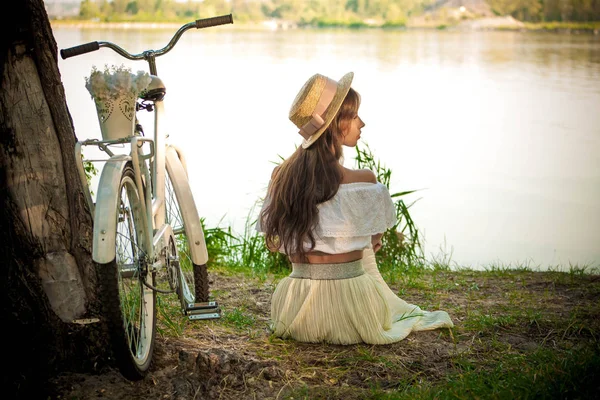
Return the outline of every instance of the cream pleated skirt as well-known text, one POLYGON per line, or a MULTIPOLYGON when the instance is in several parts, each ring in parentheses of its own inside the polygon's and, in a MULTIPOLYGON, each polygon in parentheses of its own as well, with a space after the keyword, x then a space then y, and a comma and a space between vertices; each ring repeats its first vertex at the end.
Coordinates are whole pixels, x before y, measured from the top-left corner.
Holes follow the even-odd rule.
POLYGON ((343 264, 293 264, 293 273, 281 280, 273 293, 271 305, 271 328, 276 336, 304 342, 342 344, 366 343, 371 344, 387 344, 402 340, 412 331, 430 330, 454 326, 446 311, 427 312, 399 298, 389 288, 379 272, 373 251, 366 249, 362 260, 343 264))

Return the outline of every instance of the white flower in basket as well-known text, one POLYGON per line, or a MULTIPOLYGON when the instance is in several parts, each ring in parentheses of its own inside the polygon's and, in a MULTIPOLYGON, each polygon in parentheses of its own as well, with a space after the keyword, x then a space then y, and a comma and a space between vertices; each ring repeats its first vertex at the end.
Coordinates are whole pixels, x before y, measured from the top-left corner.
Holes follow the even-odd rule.
POLYGON ((130 68, 122 66, 105 66, 104 71, 99 70, 93 65, 90 76, 85 78, 87 89, 95 101, 103 139, 109 140, 132 136, 135 123, 135 108, 137 98, 148 86, 152 79, 148 73, 140 70, 134 75, 130 68))

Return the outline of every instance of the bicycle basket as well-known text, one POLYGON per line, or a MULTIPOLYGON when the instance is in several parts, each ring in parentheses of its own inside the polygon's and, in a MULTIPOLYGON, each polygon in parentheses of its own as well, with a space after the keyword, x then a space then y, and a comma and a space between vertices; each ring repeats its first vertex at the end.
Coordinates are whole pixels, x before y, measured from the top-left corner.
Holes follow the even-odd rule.
POLYGON ((107 66, 104 71, 100 71, 93 67, 90 77, 86 79, 86 87, 94 100, 100 125, 103 140, 111 140, 133 136, 135 125, 136 102, 139 94, 147 87, 151 80, 148 73, 139 70, 137 74, 132 74, 130 69, 123 66, 118 67, 114 66, 110 67, 107 66))
POLYGON ((132 136, 135 124, 135 111, 136 99, 134 95, 128 94, 113 99, 102 101, 95 101, 102 135, 103 140, 112 140, 132 136))

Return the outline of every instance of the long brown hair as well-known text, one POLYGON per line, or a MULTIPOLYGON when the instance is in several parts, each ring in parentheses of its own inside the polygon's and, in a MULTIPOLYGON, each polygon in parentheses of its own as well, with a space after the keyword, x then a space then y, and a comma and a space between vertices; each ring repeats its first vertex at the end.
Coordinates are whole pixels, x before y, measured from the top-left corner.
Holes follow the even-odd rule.
POLYGON ((306 261, 306 253, 315 248, 315 239, 313 231, 318 222, 318 210, 317 205, 330 199, 337 193, 342 179, 342 171, 340 167, 340 160, 343 154, 342 147, 344 133, 357 113, 360 101, 359 95, 351 88, 332 122, 319 139, 306 149, 300 147, 275 170, 268 191, 269 202, 263 209, 259 217, 267 246, 273 249, 283 248, 286 254, 299 256, 301 260, 306 261), (307 243, 310 250, 304 248, 307 243))

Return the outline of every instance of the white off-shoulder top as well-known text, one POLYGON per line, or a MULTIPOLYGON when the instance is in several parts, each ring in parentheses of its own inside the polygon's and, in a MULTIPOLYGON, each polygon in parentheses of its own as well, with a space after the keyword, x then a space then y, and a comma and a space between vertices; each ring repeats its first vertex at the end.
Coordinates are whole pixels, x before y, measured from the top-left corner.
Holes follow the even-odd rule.
MULTIPOLYGON (((353 183, 341 184, 335 196, 331 199, 318 205, 319 215, 319 220, 314 232, 316 244, 312 251, 319 251, 330 254, 337 254, 366 249, 371 247, 371 236, 383 232, 396 225, 397 221, 395 207, 387 187, 380 183, 357 182, 353 183)), ((261 232, 260 219, 256 226, 257 231, 261 232)), ((270 199, 267 197, 264 202, 263 208, 267 205, 270 199)), ((305 248, 310 249, 309 243, 306 243, 305 248)), ((279 250, 284 253, 283 247, 279 250)))

